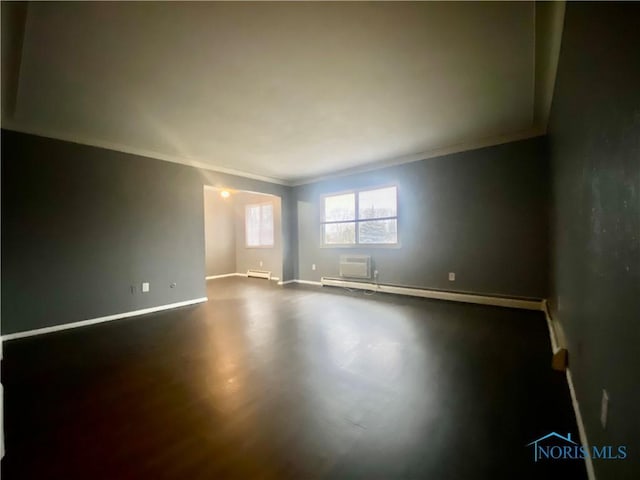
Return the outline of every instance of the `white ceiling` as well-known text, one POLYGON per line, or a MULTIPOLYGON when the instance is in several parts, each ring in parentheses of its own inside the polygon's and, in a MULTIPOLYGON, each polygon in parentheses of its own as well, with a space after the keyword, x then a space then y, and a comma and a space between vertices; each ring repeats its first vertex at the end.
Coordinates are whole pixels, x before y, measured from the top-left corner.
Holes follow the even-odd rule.
POLYGON ((40 3, 28 5, 15 111, 10 122, 17 129, 154 156, 158 158, 269 177, 287 183, 349 169, 497 137, 530 131, 533 126, 534 98, 535 12, 534 3, 268 3, 40 3))

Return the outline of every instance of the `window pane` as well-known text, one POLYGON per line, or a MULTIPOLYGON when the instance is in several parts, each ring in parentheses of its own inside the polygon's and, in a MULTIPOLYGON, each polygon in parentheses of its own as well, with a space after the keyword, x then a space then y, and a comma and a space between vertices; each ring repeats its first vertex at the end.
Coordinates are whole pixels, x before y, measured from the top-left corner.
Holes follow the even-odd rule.
POLYGON ((247 246, 259 246, 260 242, 260 206, 256 205, 254 206, 247 206, 245 211, 246 215, 246 242, 247 246))
POLYGON ((246 243, 247 247, 256 247, 267 246, 272 247, 274 244, 274 225, 273 204, 263 204, 261 205, 250 205, 246 206, 245 215, 245 221, 246 243))
POLYGON ((348 194, 331 196, 329 197, 325 197, 324 214, 324 221, 332 221, 355 220, 355 193, 350 193, 348 194))
POLYGON ((386 217, 393 217, 397 216, 397 200, 396 187, 386 188, 359 192, 359 219, 377 218, 386 217))
POLYGON ((351 223, 346 223, 324 224, 324 244, 355 244, 355 223, 349 222, 351 223))
POLYGON ((385 220, 363 221, 358 224, 359 243, 364 244, 397 244, 397 220, 393 220, 385 220))
POLYGON ((274 231, 273 206, 269 204, 267 205, 262 205, 261 210, 260 235, 260 246, 273 246, 274 242, 274 231))

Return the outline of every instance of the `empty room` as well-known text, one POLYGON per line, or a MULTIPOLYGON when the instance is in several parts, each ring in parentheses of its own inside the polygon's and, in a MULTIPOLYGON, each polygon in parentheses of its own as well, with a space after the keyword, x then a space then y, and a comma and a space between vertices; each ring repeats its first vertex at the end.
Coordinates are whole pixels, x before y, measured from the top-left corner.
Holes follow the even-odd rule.
POLYGON ((640 57, 640 2, 10 2, 2 1, 0 431, 3 479, 542 479, 611 480, 640 478, 640 57))

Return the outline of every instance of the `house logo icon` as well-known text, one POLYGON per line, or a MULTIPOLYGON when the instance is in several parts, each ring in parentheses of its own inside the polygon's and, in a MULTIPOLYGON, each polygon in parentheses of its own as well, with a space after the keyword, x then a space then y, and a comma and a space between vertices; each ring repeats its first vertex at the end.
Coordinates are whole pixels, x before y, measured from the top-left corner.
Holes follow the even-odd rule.
POLYGON ((545 460, 564 460, 569 459, 573 460, 590 458, 594 459, 611 460, 623 460, 628 458, 628 447, 625 445, 592 445, 591 448, 582 445, 572 440, 570 432, 565 437, 555 432, 551 432, 527 444, 526 447, 534 446, 534 461, 545 460))
MULTIPOLYGON (((561 435, 556 432, 551 432, 533 441, 526 445, 527 447, 532 446, 534 447, 534 461, 537 462, 540 457, 539 453, 541 449, 538 444, 552 438, 560 440, 563 445, 569 447, 570 450, 572 446, 579 446, 576 442, 571 439, 571 434, 567 433, 566 437, 561 435)), ((554 445, 556 447, 561 449, 561 451, 567 451, 561 447, 554 445)), ((548 458, 549 455, 544 455, 548 458)))

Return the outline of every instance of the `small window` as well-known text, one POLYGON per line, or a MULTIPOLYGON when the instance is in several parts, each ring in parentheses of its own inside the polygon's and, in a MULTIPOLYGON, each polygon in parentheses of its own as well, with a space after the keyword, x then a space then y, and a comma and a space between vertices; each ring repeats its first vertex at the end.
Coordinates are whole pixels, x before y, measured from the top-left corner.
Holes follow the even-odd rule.
POLYGON ((274 247, 274 225, 273 206, 270 202, 265 204, 247 205, 245 211, 245 234, 247 247, 274 247))
POLYGON ((328 246, 375 245, 398 245, 397 222, 397 186, 368 190, 362 190, 326 196, 323 199, 323 210, 322 227, 323 245, 328 246))

